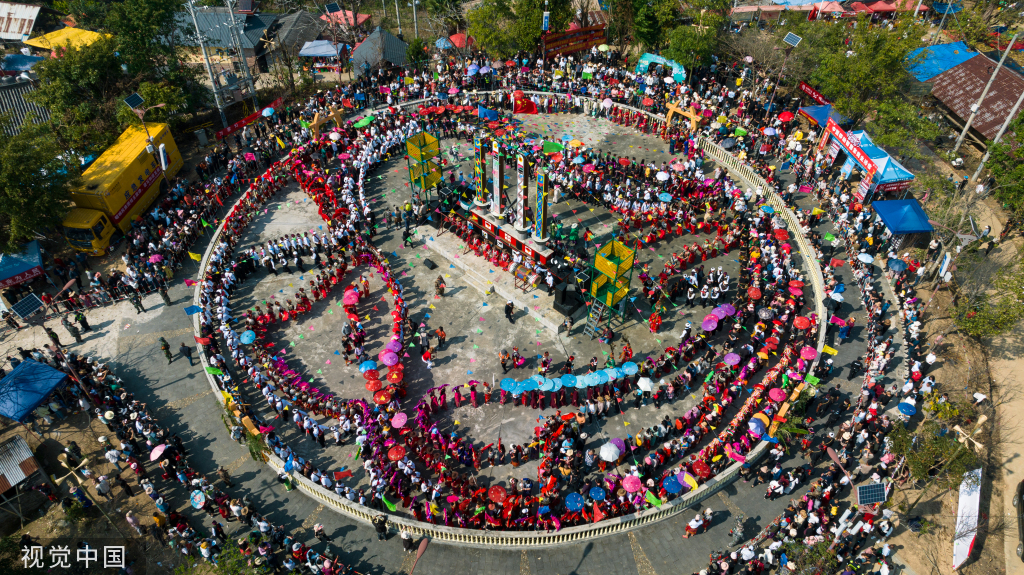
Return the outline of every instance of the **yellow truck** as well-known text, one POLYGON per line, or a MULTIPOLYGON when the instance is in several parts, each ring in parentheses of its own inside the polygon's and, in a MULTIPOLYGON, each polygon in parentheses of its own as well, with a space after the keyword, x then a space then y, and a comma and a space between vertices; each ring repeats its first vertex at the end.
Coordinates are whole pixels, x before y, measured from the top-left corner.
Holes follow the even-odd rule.
POLYGON ((157 197, 169 187, 168 178, 174 177, 184 164, 167 124, 149 123, 144 126, 131 126, 101 155, 83 173, 80 185, 70 192, 75 205, 63 221, 64 234, 68 242, 75 250, 96 256, 106 255, 132 226, 133 222, 146 211, 157 197))

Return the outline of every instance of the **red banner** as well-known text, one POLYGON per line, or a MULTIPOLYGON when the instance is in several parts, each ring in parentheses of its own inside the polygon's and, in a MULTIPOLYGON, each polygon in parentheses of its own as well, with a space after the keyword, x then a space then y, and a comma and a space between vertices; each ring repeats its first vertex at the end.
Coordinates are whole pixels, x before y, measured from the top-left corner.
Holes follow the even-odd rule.
POLYGON ((278 98, 271 103, 260 110, 227 127, 215 133, 215 138, 219 140, 235 132, 256 121, 262 114, 263 110, 270 108, 279 109, 283 102, 283 98, 278 98))
POLYGON ((830 104, 831 102, 819 92, 805 82, 800 82, 799 87, 800 90, 808 95, 813 100, 817 103, 823 105, 830 104))
POLYGON ((874 174, 877 170, 877 167, 873 160, 867 156, 859 146, 852 141, 844 130, 829 117, 826 128, 826 134, 836 139, 847 153, 858 163, 863 167, 866 173, 864 180, 870 182, 874 174))
POLYGON ((592 47, 606 43, 606 22, 600 24, 559 33, 547 34, 545 38, 545 58, 588 50, 592 47))
POLYGON ((114 223, 119 223, 129 211, 139 200, 151 186, 164 172, 154 163, 154 169, 144 181, 139 186, 135 188, 132 194, 125 203, 111 218, 114 223))
POLYGON ((13 286, 35 278, 40 276, 43 274, 43 270, 42 266, 37 266, 2 281, 0 281, 0 288, 5 288, 13 286))

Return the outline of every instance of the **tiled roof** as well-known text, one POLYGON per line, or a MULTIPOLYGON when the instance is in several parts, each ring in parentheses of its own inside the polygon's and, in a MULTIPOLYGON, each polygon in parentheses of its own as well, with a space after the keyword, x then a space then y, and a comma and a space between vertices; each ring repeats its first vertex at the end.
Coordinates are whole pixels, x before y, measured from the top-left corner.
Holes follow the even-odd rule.
MULTIPOLYGON (((5 129, 5 133, 10 136, 17 135, 21 130, 21 126, 30 113, 34 113, 37 123, 48 120, 50 115, 46 109, 29 102, 23 97, 35 89, 33 82, 15 79, 15 83, 7 83, 0 80, 0 114, 11 113, 13 123, 5 129)), ((11 75, 6 78, 16 78, 11 75)))
MULTIPOLYGON (((225 8, 204 8, 196 11, 196 20, 208 48, 219 48, 226 49, 232 46, 230 35, 230 16, 225 8)), ((249 15, 236 13, 234 17, 236 24, 244 24, 239 35, 243 49, 251 49, 256 50, 265 31, 278 18, 279 14, 257 14, 249 15)), ((192 39, 195 29, 191 16, 186 12, 179 12, 176 17, 187 36, 182 41, 183 45, 192 45, 192 39)))
MULTIPOLYGON (((934 85, 932 94, 961 118, 966 119, 971 115, 971 107, 976 103, 997 64, 984 55, 980 54, 963 63, 945 71, 930 79, 934 85)), ((971 126, 988 139, 993 139, 1017 100, 1024 88, 1024 81, 1018 73, 1003 67, 999 71, 971 126)))

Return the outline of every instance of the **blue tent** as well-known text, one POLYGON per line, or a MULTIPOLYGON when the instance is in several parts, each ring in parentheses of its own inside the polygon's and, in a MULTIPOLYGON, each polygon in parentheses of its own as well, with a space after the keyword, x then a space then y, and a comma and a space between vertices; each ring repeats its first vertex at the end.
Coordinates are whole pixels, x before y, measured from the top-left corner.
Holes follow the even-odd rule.
POLYGON ((329 41, 325 40, 318 40, 305 43, 299 53, 300 57, 337 57, 340 50, 339 46, 333 44, 329 41))
POLYGON ((34 240, 25 244, 23 251, 17 254, 0 255, 0 288, 12 286, 30 280, 43 274, 42 258, 38 241, 34 240))
POLYGON ((860 146, 863 151, 877 165, 877 171, 873 179, 875 184, 884 184, 915 179, 915 175, 908 170, 881 148, 874 144, 866 132, 862 131, 850 132, 851 137, 860 141, 860 146))
POLYGON ((970 50, 964 42, 953 42, 955 43, 941 44, 917 49, 908 54, 908 61, 916 60, 920 54, 920 60, 913 64, 908 70, 918 81, 925 82, 934 77, 969 60, 979 53, 970 50))
POLYGON ((61 371, 33 360, 25 360, 16 367, 0 381, 0 415, 19 422, 24 422, 27 416, 36 408, 43 403, 44 399, 55 389, 64 384, 69 379, 68 375, 61 371))
POLYGON ((799 108, 798 112, 802 114, 819 126, 825 126, 830 116, 836 124, 844 125, 850 122, 849 119, 835 111, 831 105, 818 105, 816 106, 808 106, 799 108))
POLYGON ((877 201, 871 204, 874 209, 888 229, 895 235, 929 232, 934 230, 920 204, 917 199, 907 199, 903 200, 877 201))
POLYGON ((43 57, 28 56, 21 54, 8 54, 3 57, 2 66, 3 70, 9 72, 26 71, 30 70, 35 64, 44 59, 43 57))
POLYGON ((962 6, 958 4, 939 2, 933 2, 932 11, 933 16, 940 17, 945 14, 955 14, 963 10, 962 6))

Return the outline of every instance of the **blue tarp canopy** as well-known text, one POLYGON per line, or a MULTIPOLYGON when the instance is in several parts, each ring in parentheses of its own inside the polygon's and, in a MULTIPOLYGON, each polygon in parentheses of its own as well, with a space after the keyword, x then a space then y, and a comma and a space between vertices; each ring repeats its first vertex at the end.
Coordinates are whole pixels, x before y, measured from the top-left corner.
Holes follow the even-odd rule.
MULTIPOLYGON (((979 53, 970 50, 964 42, 956 42, 952 43, 935 45, 914 50, 908 56, 908 60, 914 60, 921 54, 920 60, 911 66, 908 71, 919 81, 924 82, 942 73, 963 63, 977 55, 979 53)), ((934 10, 938 11, 937 3, 934 10)))
POLYGON ((36 408, 43 403, 44 399, 55 389, 64 384, 69 378, 64 372, 32 360, 25 360, 16 367, 0 381, 0 415, 19 422, 24 422, 28 415, 36 408))
POLYGON ((15 254, 0 255, 0 287, 9 287, 42 275, 43 271, 40 247, 38 241, 34 240, 25 244, 22 252, 15 254))
POLYGON ((903 200, 877 201, 871 204, 874 209, 888 229, 895 235, 930 232, 934 229, 930 223, 918 200, 914 199, 907 199, 903 200))
POLYGON ((955 14, 963 10, 962 6, 958 4, 938 2, 933 2, 932 8, 933 16, 940 16, 944 14, 955 14))
POLYGON ((303 57, 337 57, 339 53, 339 47, 326 40, 317 40, 305 43, 298 54, 303 57))
POLYGON ((800 107, 798 111, 819 126, 825 126, 830 116, 836 124, 844 125, 849 123, 849 119, 835 111, 832 105, 819 105, 813 106, 800 107))
POLYGON ((2 69, 8 72, 23 71, 29 71, 35 64, 44 59, 43 57, 28 56, 21 54, 8 54, 3 57, 2 69))
POLYGON ((873 179, 873 183, 882 184, 911 180, 916 176, 908 170, 881 148, 874 144, 866 132, 862 131, 850 132, 851 137, 860 141, 860 147, 867 156, 873 160, 878 169, 873 179))

